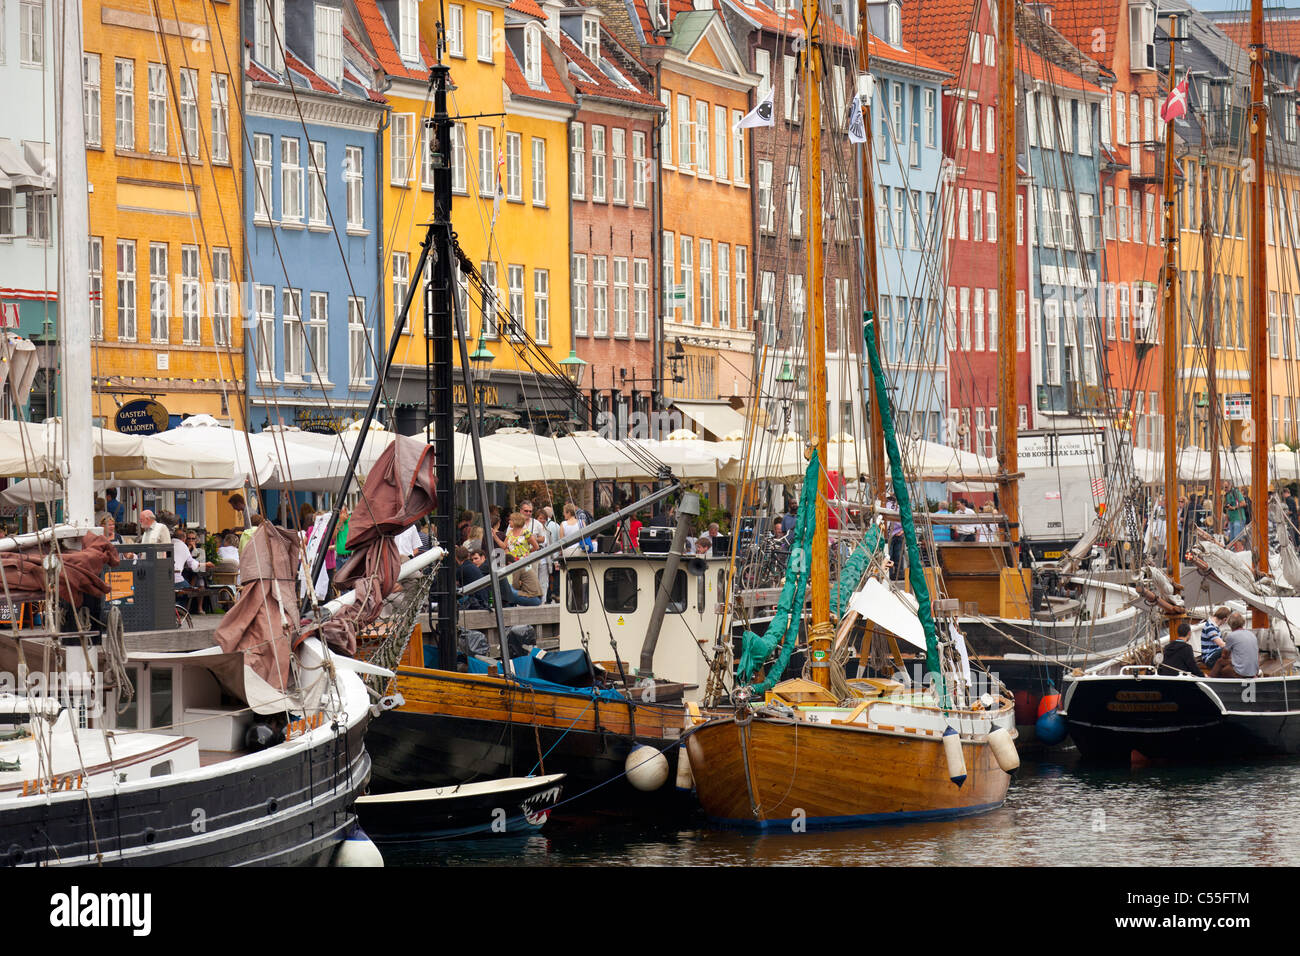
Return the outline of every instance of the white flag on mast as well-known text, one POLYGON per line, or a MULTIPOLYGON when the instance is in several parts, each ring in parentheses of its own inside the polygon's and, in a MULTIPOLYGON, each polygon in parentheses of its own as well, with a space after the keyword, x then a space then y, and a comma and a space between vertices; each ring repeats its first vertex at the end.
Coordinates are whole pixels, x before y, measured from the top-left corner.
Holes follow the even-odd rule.
POLYGON ((865 143, 867 139, 863 118, 863 111, 860 97, 856 95, 851 99, 849 116, 847 120, 847 132, 850 142, 857 144, 865 143))
POLYGON ((768 92, 755 108, 743 117, 735 126, 735 130, 758 127, 774 127, 774 102, 773 98, 774 90, 770 87, 768 92))

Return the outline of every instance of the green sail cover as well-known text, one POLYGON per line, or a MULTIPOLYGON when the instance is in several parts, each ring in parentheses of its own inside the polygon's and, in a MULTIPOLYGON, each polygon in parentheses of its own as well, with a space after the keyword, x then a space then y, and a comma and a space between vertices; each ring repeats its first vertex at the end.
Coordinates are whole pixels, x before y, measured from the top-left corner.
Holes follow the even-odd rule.
POLYGON ((737 683, 749 682, 779 646, 780 654, 768 669, 765 681, 750 688, 754 694, 763 694, 773 686, 784 672, 797 642, 799 621, 802 616, 811 564, 811 550, 815 527, 816 503, 820 463, 818 453, 814 450, 808 464, 805 474, 786 576, 774 617, 763 635, 747 630, 743 634, 741 656, 737 666, 737 683))
POLYGON ((864 315, 865 338, 872 373, 874 397, 879 404, 885 442, 890 464, 892 485, 899 507, 900 519, 907 549, 909 573, 913 592, 918 602, 918 614, 925 636, 927 670, 933 675, 943 706, 948 706, 948 692, 940 666, 936 630, 931 610, 930 596, 923 572, 920 553, 917 544, 910 497, 902 467, 901 456, 890 408, 887 385, 873 332, 874 315, 868 310, 864 315))
POLYGON ((852 595, 861 583, 863 574, 876 552, 883 547, 884 537, 878 525, 872 525, 865 536, 859 543, 842 569, 838 583, 831 596, 831 612, 836 617, 842 617, 852 595))

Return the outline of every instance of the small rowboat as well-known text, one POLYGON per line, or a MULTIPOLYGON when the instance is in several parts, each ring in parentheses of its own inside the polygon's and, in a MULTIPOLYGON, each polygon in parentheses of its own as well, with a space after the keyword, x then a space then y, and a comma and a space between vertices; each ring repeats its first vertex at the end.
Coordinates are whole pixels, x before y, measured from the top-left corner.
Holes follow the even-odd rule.
POLYGON ((450 786, 363 796, 356 801, 355 809, 366 831, 377 843, 416 840, 422 841, 531 832, 541 827, 560 798, 565 774, 553 774, 535 777, 514 777, 450 786))

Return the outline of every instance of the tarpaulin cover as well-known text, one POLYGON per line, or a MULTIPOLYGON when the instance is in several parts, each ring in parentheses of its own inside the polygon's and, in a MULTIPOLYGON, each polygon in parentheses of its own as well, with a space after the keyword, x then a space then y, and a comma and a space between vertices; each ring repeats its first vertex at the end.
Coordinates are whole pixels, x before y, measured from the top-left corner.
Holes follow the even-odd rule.
MULTIPOLYGON (((512 658, 513 675, 522 683, 535 689, 601 699, 618 702, 626 702, 626 698, 621 694, 611 689, 597 690, 591 687, 577 688, 549 681, 537 676, 533 660, 538 652, 535 648, 529 655, 512 658)), ((468 672, 472 674, 488 674, 490 667, 498 662, 470 655, 468 659, 468 672)))
POLYGON ((238 601, 224 616, 215 634, 216 642, 226 652, 243 652, 248 668, 278 690, 285 691, 288 685, 291 651, 290 629, 297 624, 296 585, 301 541, 296 532, 264 522, 256 528, 241 555, 240 572, 243 585, 238 601))
MULTIPOLYGON (((62 566, 58 576, 60 598, 77 607, 86 596, 104 596, 110 589, 103 576, 104 566, 116 567, 120 559, 115 547, 102 535, 90 533, 82 537, 81 550, 59 550, 62 566)), ((0 571, 6 588, 11 592, 43 594, 46 588, 45 557, 49 550, 49 544, 30 550, 7 552, 0 555, 0 571)))

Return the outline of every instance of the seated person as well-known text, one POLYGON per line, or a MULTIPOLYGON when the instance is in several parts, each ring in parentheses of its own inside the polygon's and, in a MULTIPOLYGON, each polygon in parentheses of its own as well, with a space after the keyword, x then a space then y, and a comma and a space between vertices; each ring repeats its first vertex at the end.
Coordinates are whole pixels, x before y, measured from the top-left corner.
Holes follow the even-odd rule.
POLYGON ((1201 636, 1202 659, 1207 667, 1211 667, 1215 664, 1223 649, 1224 643, 1222 636, 1222 632, 1227 623, 1230 613, 1229 609, 1225 606, 1220 606, 1204 624, 1201 636))
POLYGON ((233 533, 226 533, 222 539, 222 543, 217 552, 219 566, 228 566, 238 567, 240 558, 238 537, 233 533))
POLYGON ((503 576, 499 581, 501 591, 503 606, 507 607, 518 606, 539 606, 542 602, 542 592, 533 566, 529 566, 514 573, 511 577, 513 582, 503 576))
POLYGON ((1179 622, 1177 629, 1177 636, 1166 645, 1163 651, 1163 661, 1157 672, 1162 675, 1173 676, 1180 673, 1187 673, 1202 677, 1202 672, 1188 640, 1190 636, 1190 623, 1184 620, 1179 622))
MULTIPOLYGON (((486 563, 486 556, 481 548, 469 549, 462 545, 456 548, 457 568, 457 586, 463 587, 487 576, 486 563)), ((490 590, 485 588, 468 595, 460 597, 459 604, 462 609, 471 610, 485 610, 489 608, 488 597, 490 590)))
POLYGON ((1245 620, 1242 614, 1233 611, 1228 620, 1229 631, 1223 635, 1223 651, 1210 673, 1210 677, 1247 679, 1257 676, 1259 668, 1258 640, 1254 632, 1245 628, 1245 620))
POLYGON ((111 515, 107 515, 101 522, 103 529, 103 535, 108 541, 116 546, 123 544, 122 536, 117 532, 116 525, 116 521, 111 515))

